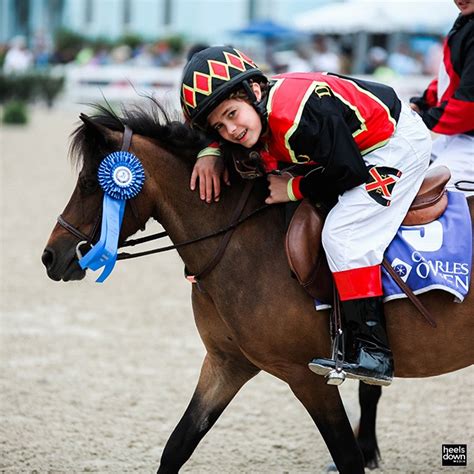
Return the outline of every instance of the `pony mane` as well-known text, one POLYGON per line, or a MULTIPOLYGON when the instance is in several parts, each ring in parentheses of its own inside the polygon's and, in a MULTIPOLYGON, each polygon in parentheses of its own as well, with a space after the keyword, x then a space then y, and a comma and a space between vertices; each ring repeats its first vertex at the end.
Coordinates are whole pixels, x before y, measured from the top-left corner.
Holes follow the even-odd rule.
MULTIPOLYGON (((94 110, 89 119, 96 124, 114 131, 124 131, 124 125, 128 125, 134 133, 157 140, 163 148, 180 158, 187 160, 194 160, 198 152, 206 146, 206 138, 200 133, 192 129, 178 118, 178 114, 169 112, 154 97, 146 96, 148 100, 146 106, 134 105, 121 107, 122 117, 119 117, 109 104, 104 105, 98 104, 88 104, 94 110)), ((100 161, 104 154, 113 150, 103 150, 103 144, 98 143, 97 134, 92 137, 91 128, 87 124, 83 123, 71 133, 71 143, 69 153, 74 164, 79 168, 83 165, 84 159, 93 157, 100 161)))

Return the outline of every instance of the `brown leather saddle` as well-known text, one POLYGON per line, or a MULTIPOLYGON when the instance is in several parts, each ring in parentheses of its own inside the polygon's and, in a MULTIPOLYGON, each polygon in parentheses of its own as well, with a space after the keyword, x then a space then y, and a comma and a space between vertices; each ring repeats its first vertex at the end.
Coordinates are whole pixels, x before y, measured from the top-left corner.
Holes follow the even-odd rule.
MULTIPOLYGON (((332 301, 333 291, 332 277, 327 262, 324 250, 322 249, 321 236, 325 216, 320 207, 314 205, 306 198, 301 203, 296 210, 290 222, 286 236, 285 247, 289 265, 297 280, 312 297, 322 301, 332 301)), ((443 214, 448 204, 448 199, 445 187, 450 178, 450 170, 444 166, 439 166, 429 170, 402 224, 408 226, 426 224, 435 220, 443 214)))

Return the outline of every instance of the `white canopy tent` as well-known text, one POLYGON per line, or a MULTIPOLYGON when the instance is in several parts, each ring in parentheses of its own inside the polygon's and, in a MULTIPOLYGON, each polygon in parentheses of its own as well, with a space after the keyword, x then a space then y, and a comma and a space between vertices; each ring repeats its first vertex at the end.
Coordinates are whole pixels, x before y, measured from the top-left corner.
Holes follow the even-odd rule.
POLYGON ((452 0, 347 0, 330 3, 295 17, 293 24, 299 31, 314 34, 327 34, 352 35, 351 42, 354 48, 353 65, 353 73, 359 74, 363 72, 365 60, 370 44, 370 34, 390 34, 389 50, 393 51, 399 43, 402 34, 429 34, 446 35, 458 15, 459 11, 452 0))
POLYGON ((328 4, 297 16, 294 22, 295 27, 304 32, 323 34, 345 34, 362 32, 373 33, 392 33, 396 32, 417 33, 427 33, 446 34, 459 12, 452 0, 347 0, 349 1, 328 4))

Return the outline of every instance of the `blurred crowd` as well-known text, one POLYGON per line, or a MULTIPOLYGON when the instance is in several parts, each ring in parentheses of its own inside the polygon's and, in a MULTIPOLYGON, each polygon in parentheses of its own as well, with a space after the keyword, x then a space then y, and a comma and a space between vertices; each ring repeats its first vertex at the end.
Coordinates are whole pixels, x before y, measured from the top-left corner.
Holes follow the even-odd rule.
MULTIPOLYGON (((372 75, 382 82, 398 76, 423 75, 433 76, 437 74, 442 54, 442 38, 430 38, 426 40, 401 42, 397 48, 390 53, 383 46, 374 46, 369 48, 363 66, 363 73, 372 75)), ((353 63, 354 59, 352 48, 334 38, 321 36, 314 36, 311 42, 299 43, 290 51, 274 52, 272 60, 272 68, 278 72, 289 72, 326 71, 344 74, 354 74, 353 63)))
POLYGON ((50 36, 40 33, 35 35, 29 48, 25 37, 21 36, 13 37, 7 44, 0 44, 0 67, 6 74, 19 73, 32 69, 43 69, 58 64, 96 65, 125 64, 147 67, 173 67, 182 61, 184 47, 180 38, 173 38, 169 40, 158 40, 154 42, 147 42, 136 36, 130 36, 122 40, 112 42, 101 39, 90 41, 72 33, 64 33, 56 43, 50 36))
MULTIPOLYGON (((142 67, 173 67, 182 64, 193 47, 178 37, 152 42, 147 42, 136 36, 122 39, 113 43, 99 39, 91 41, 70 32, 65 32, 53 41, 51 37, 40 31, 35 35, 29 48, 24 37, 18 36, 0 47, 0 66, 6 74, 19 73, 33 68, 43 69, 55 64, 102 65, 124 64, 142 67)), ((291 44, 267 43, 262 44, 261 57, 267 72, 274 73, 288 72, 325 71, 346 74, 354 74, 352 44, 343 43, 344 37, 336 38, 316 35, 303 41, 291 44)), ((380 81, 389 80, 394 77, 401 76, 426 74, 431 76, 436 75, 440 61, 442 50, 440 38, 431 38, 426 42, 413 40, 399 43, 398 47, 391 52, 381 46, 374 46, 368 49, 362 73, 374 75, 380 81)))
POLYGON ((81 65, 97 65, 122 64, 128 64, 141 67, 173 67, 181 61, 181 55, 174 52, 166 41, 157 41, 150 43, 141 43, 136 45, 120 44, 111 47, 106 45, 90 46, 86 46, 79 51, 74 59, 75 63, 81 65))
POLYGON ((365 72, 373 75, 381 80, 385 79, 389 79, 395 76, 418 75, 422 74, 432 76, 437 75, 442 56, 442 45, 441 41, 431 43, 425 52, 411 49, 407 43, 402 43, 395 51, 390 54, 383 48, 378 46, 371 48, 368 53, 368 59, 365 72))

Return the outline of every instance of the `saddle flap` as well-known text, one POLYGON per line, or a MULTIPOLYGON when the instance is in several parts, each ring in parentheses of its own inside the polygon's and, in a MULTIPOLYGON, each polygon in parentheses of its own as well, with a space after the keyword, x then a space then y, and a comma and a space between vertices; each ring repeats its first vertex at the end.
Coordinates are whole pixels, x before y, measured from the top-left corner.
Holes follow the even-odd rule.
POLYGON ((321 237, 324 218, 315 207, 308 199, 304 199, 296 210, 291 220, 286 234, 285 247, 289 266, 299 282, 312 297, 324 301, 331 301, 332 295, 332 281, 325 254, 322 248, 321 237))
POLYGON ((435 220, 441 216, 447 208, 448 202, 446 191, 446 185, 451 176, 449 169, 445 166, 437 166, 428 170, 423 182, 417 195, 412 203, 406 216, 401 225, 409 226, 412 225, 421 225, 429 223, 435 220))

